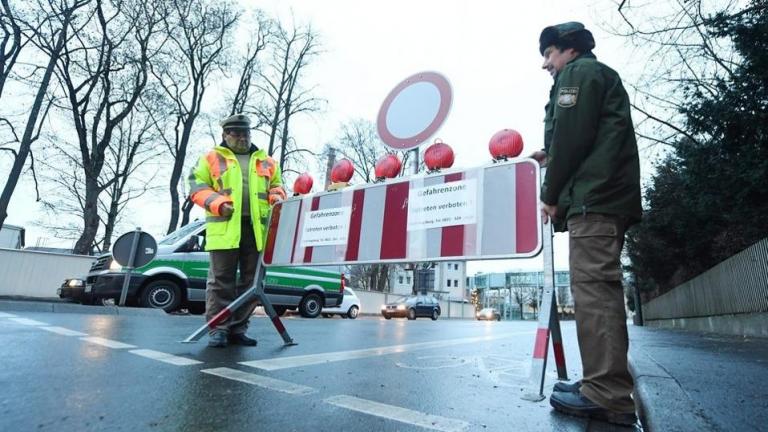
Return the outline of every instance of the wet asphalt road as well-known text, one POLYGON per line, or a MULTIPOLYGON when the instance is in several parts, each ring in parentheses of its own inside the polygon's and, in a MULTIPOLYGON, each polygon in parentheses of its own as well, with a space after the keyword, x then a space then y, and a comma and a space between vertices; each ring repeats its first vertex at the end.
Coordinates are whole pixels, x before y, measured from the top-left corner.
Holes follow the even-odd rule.
MULTIPOLYGON (((200 316, 128 316, 6 311, 0 314, 0 430, 6 431, 138 431, 354 431, 547 431, 628 430, 558 415, 551 410, 547 400, 535 403, 520 399, 527 386, 536 322, 481 322, 462 320, 386 320, 376 317, 361 317, 357 320, 285 318, 283 322, 298 346, 285 347, 268 319, 255 315, 248 333, 259 340, 258 347, 206 348, 206 338, 195 344, 178 343, 203 324, 200 316)), ((580 372, 573 322, 562 324, 568 371, 574 380, 580 372)), ((550 388, 556 377, 550 353, 546 389, 550 388)))

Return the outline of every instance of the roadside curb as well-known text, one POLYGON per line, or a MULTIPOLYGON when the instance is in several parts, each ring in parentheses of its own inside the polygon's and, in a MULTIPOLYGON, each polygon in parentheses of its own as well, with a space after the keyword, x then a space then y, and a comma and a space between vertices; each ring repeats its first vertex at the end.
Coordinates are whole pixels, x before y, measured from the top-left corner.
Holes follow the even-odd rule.
POLYGON ((95 314, 102 315, 146 316, 168 315, 161 309, 139 308, 108 306, 92 306, 68 303, 63 303, 51 301, 31 301, 0 299, 0 310, 7 311, 40 312, 67 313, 95 314))
POLYGON ((629 368, 635 382, 634 396, 637 406, 637 410, 645 431, 664 431, 675 432, 716 430, 715 425, 711 424, 706 417, 691 399, 675 378, 673 377, 650 356, 642 352, 642 347, 630 348, 629 368))

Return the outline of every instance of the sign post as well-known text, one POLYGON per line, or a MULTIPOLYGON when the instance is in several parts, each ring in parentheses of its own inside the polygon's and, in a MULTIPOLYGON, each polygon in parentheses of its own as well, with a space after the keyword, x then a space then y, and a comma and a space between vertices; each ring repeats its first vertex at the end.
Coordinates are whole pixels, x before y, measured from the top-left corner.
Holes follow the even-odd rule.
POLYGON ((149 234, 137 227, 135 231, 124 234, 114 243, 112 253, 113 259, 125 269, 125 274, 119 302, 119 306, 124 306, 126 300, 132 272, 135 268, 144 266, 153 260, 156 254, 157 248, 157 244, 154 238, 149 234))

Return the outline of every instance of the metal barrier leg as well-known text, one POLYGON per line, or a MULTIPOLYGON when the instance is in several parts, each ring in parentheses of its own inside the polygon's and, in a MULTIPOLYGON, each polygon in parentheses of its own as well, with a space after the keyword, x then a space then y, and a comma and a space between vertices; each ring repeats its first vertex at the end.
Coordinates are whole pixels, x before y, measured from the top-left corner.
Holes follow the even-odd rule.
POLYGON ((549 328, 551 332, 553 351, 558 374, 558 380, 568 380, 566 365, 559 319, 557 308, 557 299, 553 291, 552 308, 549 328))
POLYGON ((271 321, 273 325, 283 339, 286 346, 296 344, 291 338, 264 292, 263 285, 264 275, 262 271, 262 258, 260 257, 257 264, 255 281, 253 286, 236 299, 204 325, 181 342, 184 343, 193 343, 197 341, 206 333, 211 329, 215 328, 218 324, 225 320, 238 308, 253 297, 257 297, 271 321))
MULTIPOLYGON (((553 317, 557 322, 557 314, 553 314, 554 284, 553 247, 552 248, 553 236, 551 220, 543 226, 543 239, 542 249, 544 264, 544 284, 537 331, 535 340, 530 379, 530 392, 524 394, 521 399, 538 402, 544 399, 543 389, 545 376, 551 324, 553 317)), ((558 337, 561 343, 560 333, 558 324, 557 329, 558 337)), ((562 355, 562 342, 560 346, 562 355)))

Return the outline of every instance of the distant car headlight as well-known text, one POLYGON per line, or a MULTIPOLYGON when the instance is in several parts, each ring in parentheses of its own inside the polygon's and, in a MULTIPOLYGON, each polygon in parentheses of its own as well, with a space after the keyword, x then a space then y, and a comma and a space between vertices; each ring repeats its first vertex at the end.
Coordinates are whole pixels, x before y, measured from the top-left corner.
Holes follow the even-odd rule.
POLYGON ((406 308, 406 306, 404 305, 398 305, 397 308, 397 310, 405 310, 406 308))
POLYGON ((109 269, 115 271, 119 271, 122 269, 122 265, 120 265, 117 261, 113 259, 110 264, 109 269))
POLYGON ((84 282, 82 280, 76 279, 72 279, 66 284, 70 287, 80 287, 84 286, 84 282))

